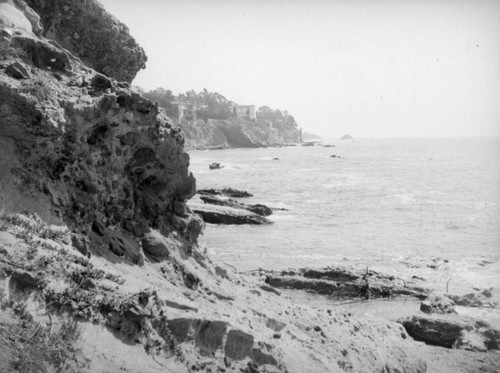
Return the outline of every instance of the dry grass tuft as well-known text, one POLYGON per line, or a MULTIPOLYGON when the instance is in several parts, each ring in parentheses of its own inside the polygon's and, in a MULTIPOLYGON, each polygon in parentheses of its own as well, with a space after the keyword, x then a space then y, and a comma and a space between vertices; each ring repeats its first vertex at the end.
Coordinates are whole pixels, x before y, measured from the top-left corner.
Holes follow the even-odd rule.
POLYGON ((0 346, 10 351, 9 367, 13 372, 26 373, 47 373, 62 372, 75 373, 79 372, 88 364, 79 346, 81 342, 81 336, 78 324, 71 318, 63 318, 57 326, 52 325, 52 319, 47 323, 34 322, 21 316, 16 318, 17 324, 0 324, 0 346))

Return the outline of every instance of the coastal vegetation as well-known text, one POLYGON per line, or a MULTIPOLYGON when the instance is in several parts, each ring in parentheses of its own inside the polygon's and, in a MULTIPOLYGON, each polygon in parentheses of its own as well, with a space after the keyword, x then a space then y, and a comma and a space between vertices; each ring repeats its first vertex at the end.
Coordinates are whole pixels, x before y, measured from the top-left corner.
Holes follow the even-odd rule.
POLYGON ((285 111, 264 106, 259 107, 256 111, 255 119, 247 117, 238 117, 237 112, 238 104, 219 93, 209 91, 205 89, 199 92, 193 90, 175 95, 172 91, 162 88, 147 91, 137 88, 145 97, 157 103, 171 120, 182 128, 186 137, 186 147, 191 148, 251 147, 276 146, 301 142, 301 134, 297 123, 292 115, 285 111), (184 115, 179 121, 179 103, 193 105, 195 113, 184 115))

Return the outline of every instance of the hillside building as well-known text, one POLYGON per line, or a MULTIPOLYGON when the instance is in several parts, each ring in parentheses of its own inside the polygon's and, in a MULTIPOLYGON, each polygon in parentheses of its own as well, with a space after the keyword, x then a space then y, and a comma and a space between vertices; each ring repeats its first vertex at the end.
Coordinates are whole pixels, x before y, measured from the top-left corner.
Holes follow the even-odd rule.
POLYGON ((206 107, 206 105, 197 105, 193 103, 192 103, 176 101, 171 103, 176 104, 177 104, 178 110, 178 120, 179 124, 182 120, 191 121, 195 121, 197 118, 197 113, 196 115, 197 110, 201 109, 206 107))
POLYGON ((253 121, 256 121, 256 110, 255 105, 236 105, 235 108, 235 113, 236 117, 246 119, 253 121))

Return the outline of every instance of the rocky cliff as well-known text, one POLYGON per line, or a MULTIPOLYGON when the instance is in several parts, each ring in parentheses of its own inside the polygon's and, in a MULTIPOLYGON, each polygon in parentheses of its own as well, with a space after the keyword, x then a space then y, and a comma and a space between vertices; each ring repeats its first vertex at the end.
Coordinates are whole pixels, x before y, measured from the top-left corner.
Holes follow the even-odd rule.
POLYGON ((250 148, 274 146, 278 146, 300 142, 300 131, 294 128, 288 129, 278 129, 267 123, 237 118, 230 118, 225 120, 216 120, 210 119, 206 121, 199 120, 192 122, 184 122, 179 125, 185 133, 186 141, 186 146, 190 149, 201 149, 226 147, 245 148, 250 148))
MULTIPOLYGON (((161 114, 156 105, 132 90, 129 86, 84 65, 81 60, 122 80, 131 79, 137 68, 115 69, 114 63, 100 65, 107 57, 91 51, 95 45, 104 46, 114 42, 114 48, 123 49, 113 22, 99 24, 104 11, 93 1, 58 1, 69 9, 58 8, 55 1, 32 1, 32 5, 41 12, 44 33, 37 14, 22 1, 0 2, 0 365, 0 371, 81 372, 159 372, 163 371, 248 372, 425 372, 425 363, 413 351, 414 345, 401 325, 381 320, 366 320, 294 303, 264 283, 264 277, 236 274, 212 262, 196 242, 204 223, 184 204, 195 192, 195 178, 191 175, 182 131, 161 114), (82 31, 79 17, 88 14, 97 16, 96 24, 113 29, 99 35, 82 31), (42 35, 52 35, 59 39, 77 34, 85 39, 77 48, 68 40, 65 49, 42 35)), ((214 123, 222 133, 226 124, 214 123)), ((244 123, 235 123, 246 134, 244 123)), ((133 47, 130 58, 135 61, 133 47)))
POLYGON ((86 65, 103 74, 121 81, 131 82, 139 70, 145 68, 146 56, 144 51, 130 34, 127 26, 120 22, 104 10, 100 3, 95 0, 27 0, 27 4, 39 14, 44 28, 36 30, 37 34, 53 40, 81 59, 86 65))
POLYGON ((194 122, 185 122, 180 125, 185 136, 185 146, 189 149, 203 149, 224 148, 231 147, 226 136, 223 131, 222 131, 210 121, 198 120, 194 122))

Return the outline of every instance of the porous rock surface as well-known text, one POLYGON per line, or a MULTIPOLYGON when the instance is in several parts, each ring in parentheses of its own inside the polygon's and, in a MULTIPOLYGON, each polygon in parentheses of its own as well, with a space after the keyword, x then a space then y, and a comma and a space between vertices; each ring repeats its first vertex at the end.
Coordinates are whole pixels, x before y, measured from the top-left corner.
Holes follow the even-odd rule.
POLYGON ((120 22, 106 11, 98 1, 94 0, 26 0, 29 6, 39 14, 44 27, 43 35, 48 38, 54 40, 80 58, 84 63, 97 71, 121 81, 131 82, 139 70, 144 69, 147 58, 144 51, 130 34, 127 26, 120 22))
MULTIPOLYGON (((74 232, 94 233, 97 238, 112 234, 134 237, 142 234, 153 226, 166 235, 176 232, 178 240, 187 246, 194 244, 202 226, 201 219, 185 208, 185 200, 195 194, 195 179, 188 170, 189 158, 183 147, 184 140, 181 131, 159 114, 157 105, 143 98, 125 85, 87 68, 71 55, 46 40, 27 33, 21 33, 1 42, 5 53, 0 61, 3 73, 0 77, 0 153, 0 184, 3 192, 0 198, 0 207, 14 212, 33 211, 49 222, 65 222, 74 232), (14 65, 21 66, 32 75, 30 79, 21 79, 8 71, 14 65)), ((122 248, 115 250, 119 256, 126 250, 122 248)), ((123 237, 114 238, 123 241, 123 237)))

